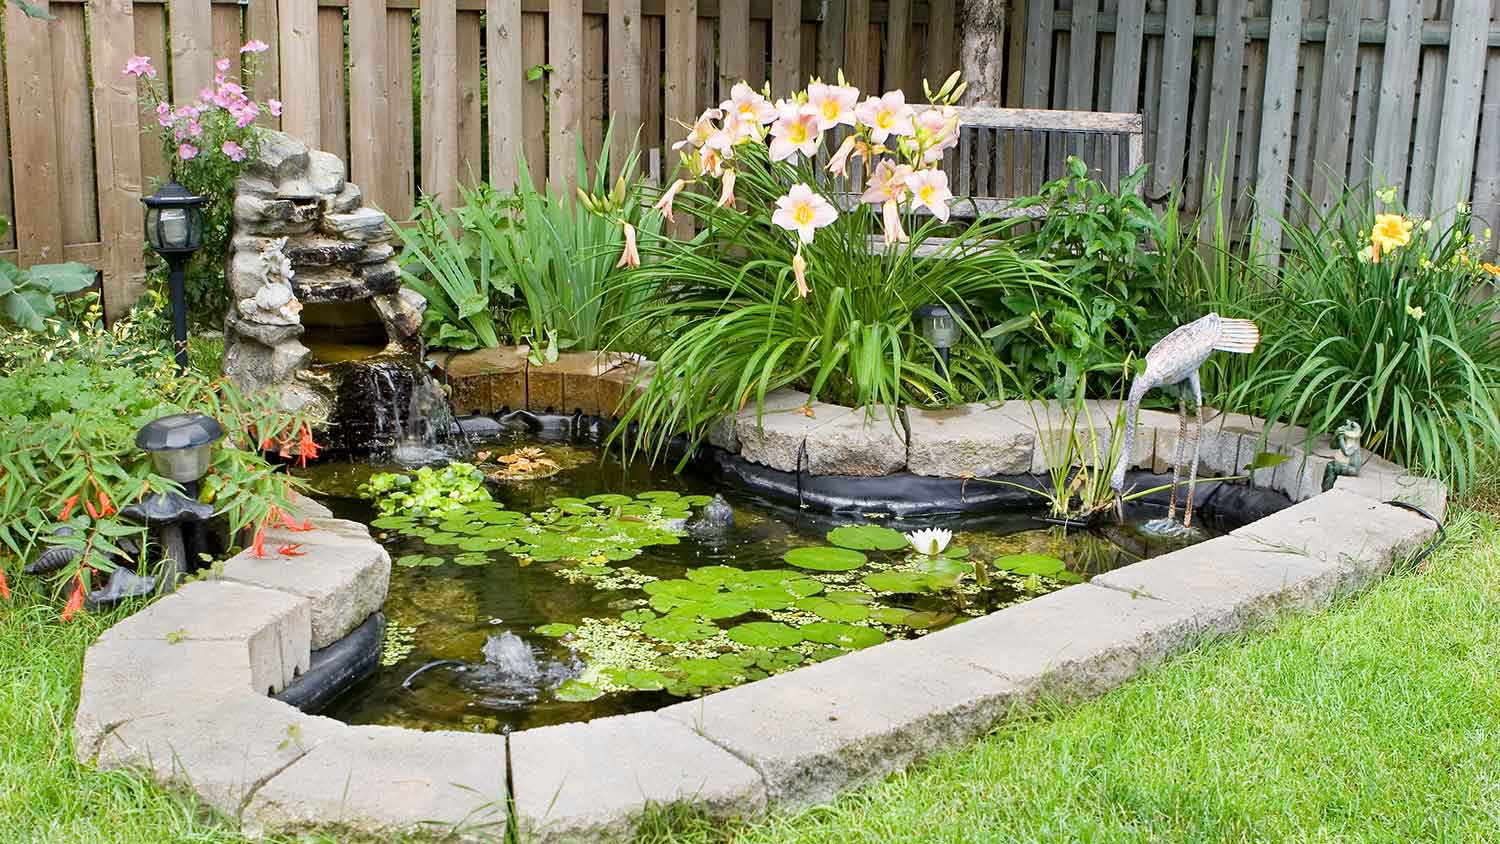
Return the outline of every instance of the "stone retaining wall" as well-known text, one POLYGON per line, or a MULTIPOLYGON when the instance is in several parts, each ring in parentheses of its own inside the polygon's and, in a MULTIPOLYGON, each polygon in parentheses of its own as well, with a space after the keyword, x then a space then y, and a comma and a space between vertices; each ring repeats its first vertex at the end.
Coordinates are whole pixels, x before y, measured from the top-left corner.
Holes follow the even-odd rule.
MULTIPOLYGON (((315 530, 267 538, 266 547, 299 541, 308 555, 289 559, 236 556, 214 580, 191 584, 106 631, 87 653, 75 729, 76 755, 103 768, 133 768, 197 798, 255 836, 329 829, 345 840, 384 841, 401 832, 472 842, 504 842, 513 822, 518 842, 621 842, 629 839, 646 807, 680 803, 715 818, 746 817, 823 802, 945 747, 972 740, 1041 695, 1088 695, 1106 691, 1206 635, 1242 630, 1288 610, 1315 610, 1340 593, 1365 585, 1434 536, 1434 522, 1382 501, 1401 496, 1443 517, 1445 490, 1378 464, 1322 493, 1230 533, 914 640, 899 640, 659 710, 496 735, 354 726, 307 714, 268 698, 306 668, 311 651, 344 636, 384 602, 390 558, 362 525, 334 519, 317 504, 302 502, 315 530)), ((958 461, 988 461, 995 471, 1034 466, 1038 445, 1057 431, 1010 406, 905 415, 914 445, 898 450, 916 468, 951 471, 958 461), (992 424, 1010 431, 976 446, 957 432, 992 424)), ((813 417, 770 409, 763 420, 742 413, 732 430, 742 451, 802 448, 848 455, 880 439, 846 410, 815 407, 813 417), (838 440, 827 444, 812 435, 823 430, 838 440)), ((1236 460, 1255 432, 1254 421, 1228 417, 1215 430, 1213 460, 1236 460)), ((1137 461, 1159 458, 1167 419, 1147 419, 1137 461)))

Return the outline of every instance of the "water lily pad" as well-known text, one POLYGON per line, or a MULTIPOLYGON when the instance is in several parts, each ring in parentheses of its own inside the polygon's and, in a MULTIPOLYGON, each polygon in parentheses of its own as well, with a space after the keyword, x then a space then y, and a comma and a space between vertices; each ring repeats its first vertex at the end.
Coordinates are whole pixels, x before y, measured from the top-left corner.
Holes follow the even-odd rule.
POLYGON ((683 504, 692 507, 698 507, 706 505, 712 501, 712 496, 701 494, 682 495, 678 500, 683 504))
POLYGON ((766 648, 774 648, 787 647, 801 642, 804 638, 803 634, 797 629, 783 623, 762 621, 744 623, 730 629, 727 634, 731 640, 751 647, 766 648))
POLYGON ((701 584, 718 586, 746 582, 746 572, 736 567, 724 565, 712 565, 698 568, 688 571, 686 575, 688 580, 701 584))
POLYGON ((489 525, 510 525, 525 521, 527 517, 520 512, 499 510, 481 512, 478 516, 479 521, 489 525))
POLYGON ((635 497, 641 500, 655 502, 664 502, 677 500, 682 497, 678 492, 665 490, 661 491, 651 491, 640 493, 635 497))
POLYGON ((863 605, 871 603, 872 597, 865 592, 845 589, 832 589, 823 593, 823 597, 836 604, 849 605, 863 605))
POLYGON ((545 624, 534 628, 534 632, 544 636, 555 638, 559 638, 573 632, 577 629, 575 625, 560 622, 545 624))
POLYGON ((665 675, 658 671, 641 669, 625 669, 615 668, 603 672, 614 682, 637 690, 648 691, 656 691, 665 688, 668 681, 665 675))
POLYGON ((762 670, 775 673, 800 664, 807 659, 803 654, 790 648, 778 648, 774 649, 756 649, 744 651, 739 655, 749 660, 750 664, 762 670))
POLYGON ((902 623, 907 626, 917 629, 934 629, 945 625, 955 620, 958 616, 956 612, 932 611, 910 612, 902 623))
POLYGON ((857 550, 825 546, 807 546, 790 549, 783 556, 784 561, 799 567, 818 571, 839 572, 850 571, 864 565, 868 559, 866 555, 857 550))
POLYGON ((1066 569, 1065 563, 1058 558, 1036 553, 1018 553, 997 558, 993 563, 994 567, 1020 575, 1054 576, 1066 569))
POLYGON ((904 608, 896 607, 875 607, 870 610, 869 619, 882 624, 893 625, 905 625, 907 617, 911 615, 912 611, 904 608))
POLYGON ((561 684, 554 693, 555 698, 561 701, 574 702, 585 702, 595 700, 603 695, 603 691, 593 684, 575 679, 570 679, 561 684))
POLYGON ((425 541, 430 545, 445 546, 456 546, 466 538, 450 532, 438 532, 426 537, 425 541))
POLYGON ((642 632, 652 637, 671 642, 684 642, 697 641, 711 637, 720 630, 717 626, 700 622, 693 619, 679 616, 665 616, 645 622, 641 626, 642 632))
POLYGON ((819 643, 854 649, 868 647, 883 642, 886 636, 883 632, 875 628, 835 622, 825 621, 803 625, 799 630, 807 640, 819 643))
POLYGON ((825 597, 819 596, 802 599, 796 602, 795 606, 803 611, 812 613, 828 621, 847 622, 861 621, 868 617, 869 611, 867 607, 857 604, 847 604, 837 603, 825 597))
POLYGON ((404 555, 396 560, 397 566, 410 567, 433 567, 441 565, 445 562, 444 558, 436 556, 419 554, 404 555))
POLYGON ((621 620, 634 623, 641 623, 657 618, 657 614, 651 610, 642 608, 629 610, 621 614, 621 620))
POLYGON ((828 646, 814 649, 807 653, 807 660, 814 662, 821 662, 850 653, 850 649, 832 646, 828 646))
POLYGON ((865 585, 879 592, 902 593, 918 593, 930 591, 935 587, 934 579, 930 574, 923 572, 895 571, 875 572, 861 578, 865 585))
POLYGON ((381 529, 394 530, 405 530, 417 526, 417 520, 411 517, 390 515, 378 518, 370 522, 370 526, 381 529))
POLYGON ((793 605, 799 596, 785 588, 774 586, 762 586, 740 590, 735 593, 749 599, 752 603, 754 609, 765 611, 771 611, 785 609, 793 605))
POLYGON ((475 566, 486 565, 493 561, 491 557, 481 553, 463 553, 454 557, 452 561, 456 564, 463 566, 475 566))
POLYGON ((877 525, 850 525, 837 528, 828 533, 827 538, 830 543, 843 548, 864 551, 874 550, 893 551, 907 547, 908 541, 905 535, 893 529, 877 525))
POLYGON ((744 669, 733 662, 726 662, 721 659, 697 658, 690 658, 679 661, 672 667, 672 671, 680 675, 682 681, 695 688, 706 688, 732 685, 738 678, 744 669))
POLYGON ((679 604, 670 610, 669 614, 675 616, 719 620, 737 617, 756 609, 753 600, 743 594, 723 593, 705 601, 690 601, 679 604))
POLYGON ((589 503, 611 509, 632 503, 634 501, 631 497, 616 493, 604 493, 589 496, 583 500, 589 503))

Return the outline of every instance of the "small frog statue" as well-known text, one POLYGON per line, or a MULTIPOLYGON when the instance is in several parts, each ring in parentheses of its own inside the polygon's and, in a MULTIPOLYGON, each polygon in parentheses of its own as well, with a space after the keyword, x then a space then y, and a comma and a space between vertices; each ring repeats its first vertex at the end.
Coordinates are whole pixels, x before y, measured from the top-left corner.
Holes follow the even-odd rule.
POLYGON ((1330 490, 1339 476, 1357 476, 1368 458, 1361 447, 1362 428, 1356 420, 1348 419, 1334 433, 1333 444, 1335 449, 1332 462, 1327 466, 1323 483, 1323 490, 1330 490))

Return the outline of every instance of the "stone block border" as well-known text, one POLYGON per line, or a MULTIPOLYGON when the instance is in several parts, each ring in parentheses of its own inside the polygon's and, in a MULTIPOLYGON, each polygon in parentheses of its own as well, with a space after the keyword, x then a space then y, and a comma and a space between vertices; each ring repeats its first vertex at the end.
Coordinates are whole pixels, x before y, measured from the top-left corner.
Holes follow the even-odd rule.
MULTIPOLYGON (((1322 494, 1307 488, 1308 467, 1283 475, 1303 500, 1236 531, 917 639, 896 641, 652 712, 526 730, 502 736, 351 725, 308 714, 268 697, 307 669, 311 652, 347 636, 383 604, 391 561, 364 526, 336 519, 321 505, 303 500, 296 518, 310 517, 314 530, 294 536, 308 554, 294 559, 234 557, 213 580, 191 584, 107 630, 87 652, 75 725, 75 753, 102 768, 132 768, 196 798, 254 836, 328 830, 348 841, 383 841, 399 835, 468 842, 627 842, 648 807, 680 805, 718 819, 746 818, 813 805, 911 764, 938 749, 974 739, 1043 696, 1085 697, 1114 687, 1203 637, 1246 629, 1286 611, 1311 611, 1385 574, 1400 559, 1433 538, 1436 522, 1385 501, 1398 498, 1420 505, 1440 520, 1447 504, 1445 488, 1375 461, 1322 494)), ((903 410, 907 468, 949 472, 975 460, 996 471, 1031 468, 1042 443, 1059 430, 1045 421, 1046 406, 1011 404, 936 412, 903 410)), ((810 450, 809 437, 828 426, 832 453, 882 439, 853 425, 849 409, 814 410, 814 416, 742 413, 732 426, 742 455, 778 438, 810 450)), ((1224 415, 1204 448, 1222 462, 1259 436, 1258 420, 1224 415)), ((1147 466, 1176 432, 1175 420, 1144 418, 1145 445, 1131 459, 1147 466)))

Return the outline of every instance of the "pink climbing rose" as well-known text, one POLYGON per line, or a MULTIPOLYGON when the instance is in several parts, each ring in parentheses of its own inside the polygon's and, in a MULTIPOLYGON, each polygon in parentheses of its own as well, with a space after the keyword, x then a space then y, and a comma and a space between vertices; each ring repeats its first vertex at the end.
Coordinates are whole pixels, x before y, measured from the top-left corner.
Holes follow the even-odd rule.
POLYGON ((188 143, 182 143, 178 148, 178 156, 181 160, 186 161, 193 159, 199 152, 198 148, 188 143))
POLYGON ((241 162, 246 156, 246 152, 244 148, 232 140, 226 140, 221 146, 221 150, 226 157, 235 162, 241 162))
POLYGON ((154 78, 158 75, 156 69, 152 66, 150 56, 138 55, 129 58, 123 71, 124 74, 136 77, 146 76, 148 78, 154 78))

